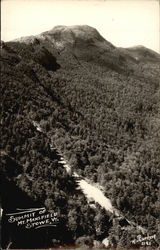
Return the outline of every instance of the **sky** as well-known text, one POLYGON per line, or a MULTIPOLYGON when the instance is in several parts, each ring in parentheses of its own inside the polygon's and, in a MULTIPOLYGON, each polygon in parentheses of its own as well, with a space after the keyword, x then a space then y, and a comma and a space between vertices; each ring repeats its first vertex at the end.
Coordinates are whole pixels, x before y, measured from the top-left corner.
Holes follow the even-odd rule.
POLYGON ((138 45, 142 45, 160 53, 160 4, 159 0, 2 0, 1 5, 1 39, 4 41, 9 41, 23 36, 34 35, 51 29, 57 25, 80 25, 87 24, 97 29, 104 38, 116 46, 121 47, 129 47, 138 45))

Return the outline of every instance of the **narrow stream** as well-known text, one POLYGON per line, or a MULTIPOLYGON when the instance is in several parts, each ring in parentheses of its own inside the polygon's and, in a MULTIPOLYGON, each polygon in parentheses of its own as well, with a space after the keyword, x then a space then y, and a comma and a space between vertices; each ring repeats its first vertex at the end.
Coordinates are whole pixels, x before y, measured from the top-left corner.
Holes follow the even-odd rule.
MULTIPOLYGON (((79 189, 82 190, 82 191, 90 204, 95 207, 95 203, 97 203, 107 211, 111 212, 109 213, 114 213, 115 216, 120 217, 122 216, 120 212, 112 206, 111 200, 106 197, 100 187, 95 185, 92 182, 90 185, 89 181, 88 181, 80 176, 75 172, 73 172, 72 176, 75 177, 79 189)), ((60 162, 69 174, 72 172, 71 169, 72 168, 66 161, 62 156, 59 152, 58 154, 60 157, 59 164, 60 162)), ((146 229, 126 219, 127 222, 131 225, 135 227, 136 226, 142 233, 146 232, 146 229)), ((39 124, 35 122, 34 121, 34 125, 39 132, 42 132, 42 130, 39 124)), ((58 150, 51 145, 50 144, 51 150, 56 150, 56 151, 58 150)))
MULTIPOLYGON (((73 176, 79 180, 76 180, 76 181, 79 187, 79 189, 81 189, 84 194, 89 201, 94 201, 94 202, 99 204, 101 207, 105 208, 105 210, 110 212, 113 213, 113 212, 117 215, 118 215, 117 211, 114 209, 111 203, 110 199, 109 199, 104 195, 102 190, 101 190, 97 187, 89 183, 84 179, 81 178, 78 174, 74 172, 73 175, 73 176)), ((71 171, 71 166, 68 164, 66 162, 62 156, 59 162, 59 164, 60 162, 69 174, 71 171)))

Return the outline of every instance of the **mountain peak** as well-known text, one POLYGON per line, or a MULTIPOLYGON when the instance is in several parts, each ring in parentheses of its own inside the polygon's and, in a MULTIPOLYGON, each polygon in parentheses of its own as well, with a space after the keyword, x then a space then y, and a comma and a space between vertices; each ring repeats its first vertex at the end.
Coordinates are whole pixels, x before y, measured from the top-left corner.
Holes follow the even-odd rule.
POLYGON ((44 32, 38 35, 34 36, 33 35, 31 36, 23 37, 13 40, 16 42, 20 42, 28 44, 37 43, 39 39, 40 40, 47 41, 52 43, 57 47, 63 47, 66 45, 71 45, 88 43, 89 44, 104 43, 109 48, 115 48, 112 44, 103 38, 98 31, 94 28, 90 26, 86 25, 75 25, 71 26, 60 25, 53 27, 53 29, 44 32))
POLYGON ((104 40, 104 38, 102 38, 102 37, 96 29, 90 26, 86 25, 75 25, 71 26, 55 26, 51 31, 51 32, 56 33, 58 31, 62 33, 62 32, 66 33, 70 33, 76 37, 82 38, 85 39, 93 38, 102 39, 104 40))
POLYGON ((99 33, 96 29, 87 25, 75 25, 73 26, 55 26, 52 30, 44 32, 40 36, 44 37, 45 36, 49 37, 57 41, 60 40, 69 43, 73 44, 74 43, 77 41, 81 40, 82 41, 105 41, 105 40, 99 33))

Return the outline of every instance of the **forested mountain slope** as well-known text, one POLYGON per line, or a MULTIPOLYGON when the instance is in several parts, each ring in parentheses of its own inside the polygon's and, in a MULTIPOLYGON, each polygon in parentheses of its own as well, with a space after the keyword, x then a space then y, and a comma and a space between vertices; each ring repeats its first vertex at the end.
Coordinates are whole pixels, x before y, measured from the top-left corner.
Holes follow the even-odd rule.
MULTIPOLYGON (((58 161, 57 155, 50 149, 50 143, 65 157, 75 171, 82 176, 89 178, 94 183, 98 182, 104 188, 106 196, 112 200, 114 206, 122 212, 126 218, 146 228, 149 234, 157 234, 157 240, 160 236, 159 216, 160 200, 160 81, 160 54, 143 47, 138 47, 125 49, 117 48, 103 38, 95 29, 88 26, 58 26, 37 36, 23 38, 6 43, 2 42, 1 57, 1 153, 1 177, 3 181, 1 190, 7 189, 8 182, 12 184, 26 194, 31 200, 43 205, 52 210, 58 207, 65 228, 59 229, 67 231, 66 238, 56 240, 60 242, 70 240, 73 244, 77 238, 86 235, 101 241, 107 234, 115 244, 123 243, 124 235, 119 235, 118 226, 110 223, 110 216, 98 207, 96 211, 89 206, 81 191, 74 192, 76 184, 74 178, 69 175, 58 161), (34 121, 43 128, 43 134, 35 129, 34 121), (100 231, 96 232, 97 226, 100 231)), ((7 204, 5 195, 1 194, 3 210, 10 210, 11 206, 7 204)), ((128 228, 127 233, 133 235, 128 228)))

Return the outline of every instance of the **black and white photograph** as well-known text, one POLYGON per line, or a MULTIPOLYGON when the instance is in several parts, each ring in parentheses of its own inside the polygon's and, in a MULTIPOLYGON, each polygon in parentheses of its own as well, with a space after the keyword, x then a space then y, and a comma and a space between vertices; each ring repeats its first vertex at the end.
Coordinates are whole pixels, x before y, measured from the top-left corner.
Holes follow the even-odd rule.
POLYGON ((0 98, 1 102, 0 116, 0 249, 43 249, 50 250, 57 249, 130 250, 160 250, 160 244, 160 0, 1 0, 1 48, 0 52, 1 76, 0 98))

